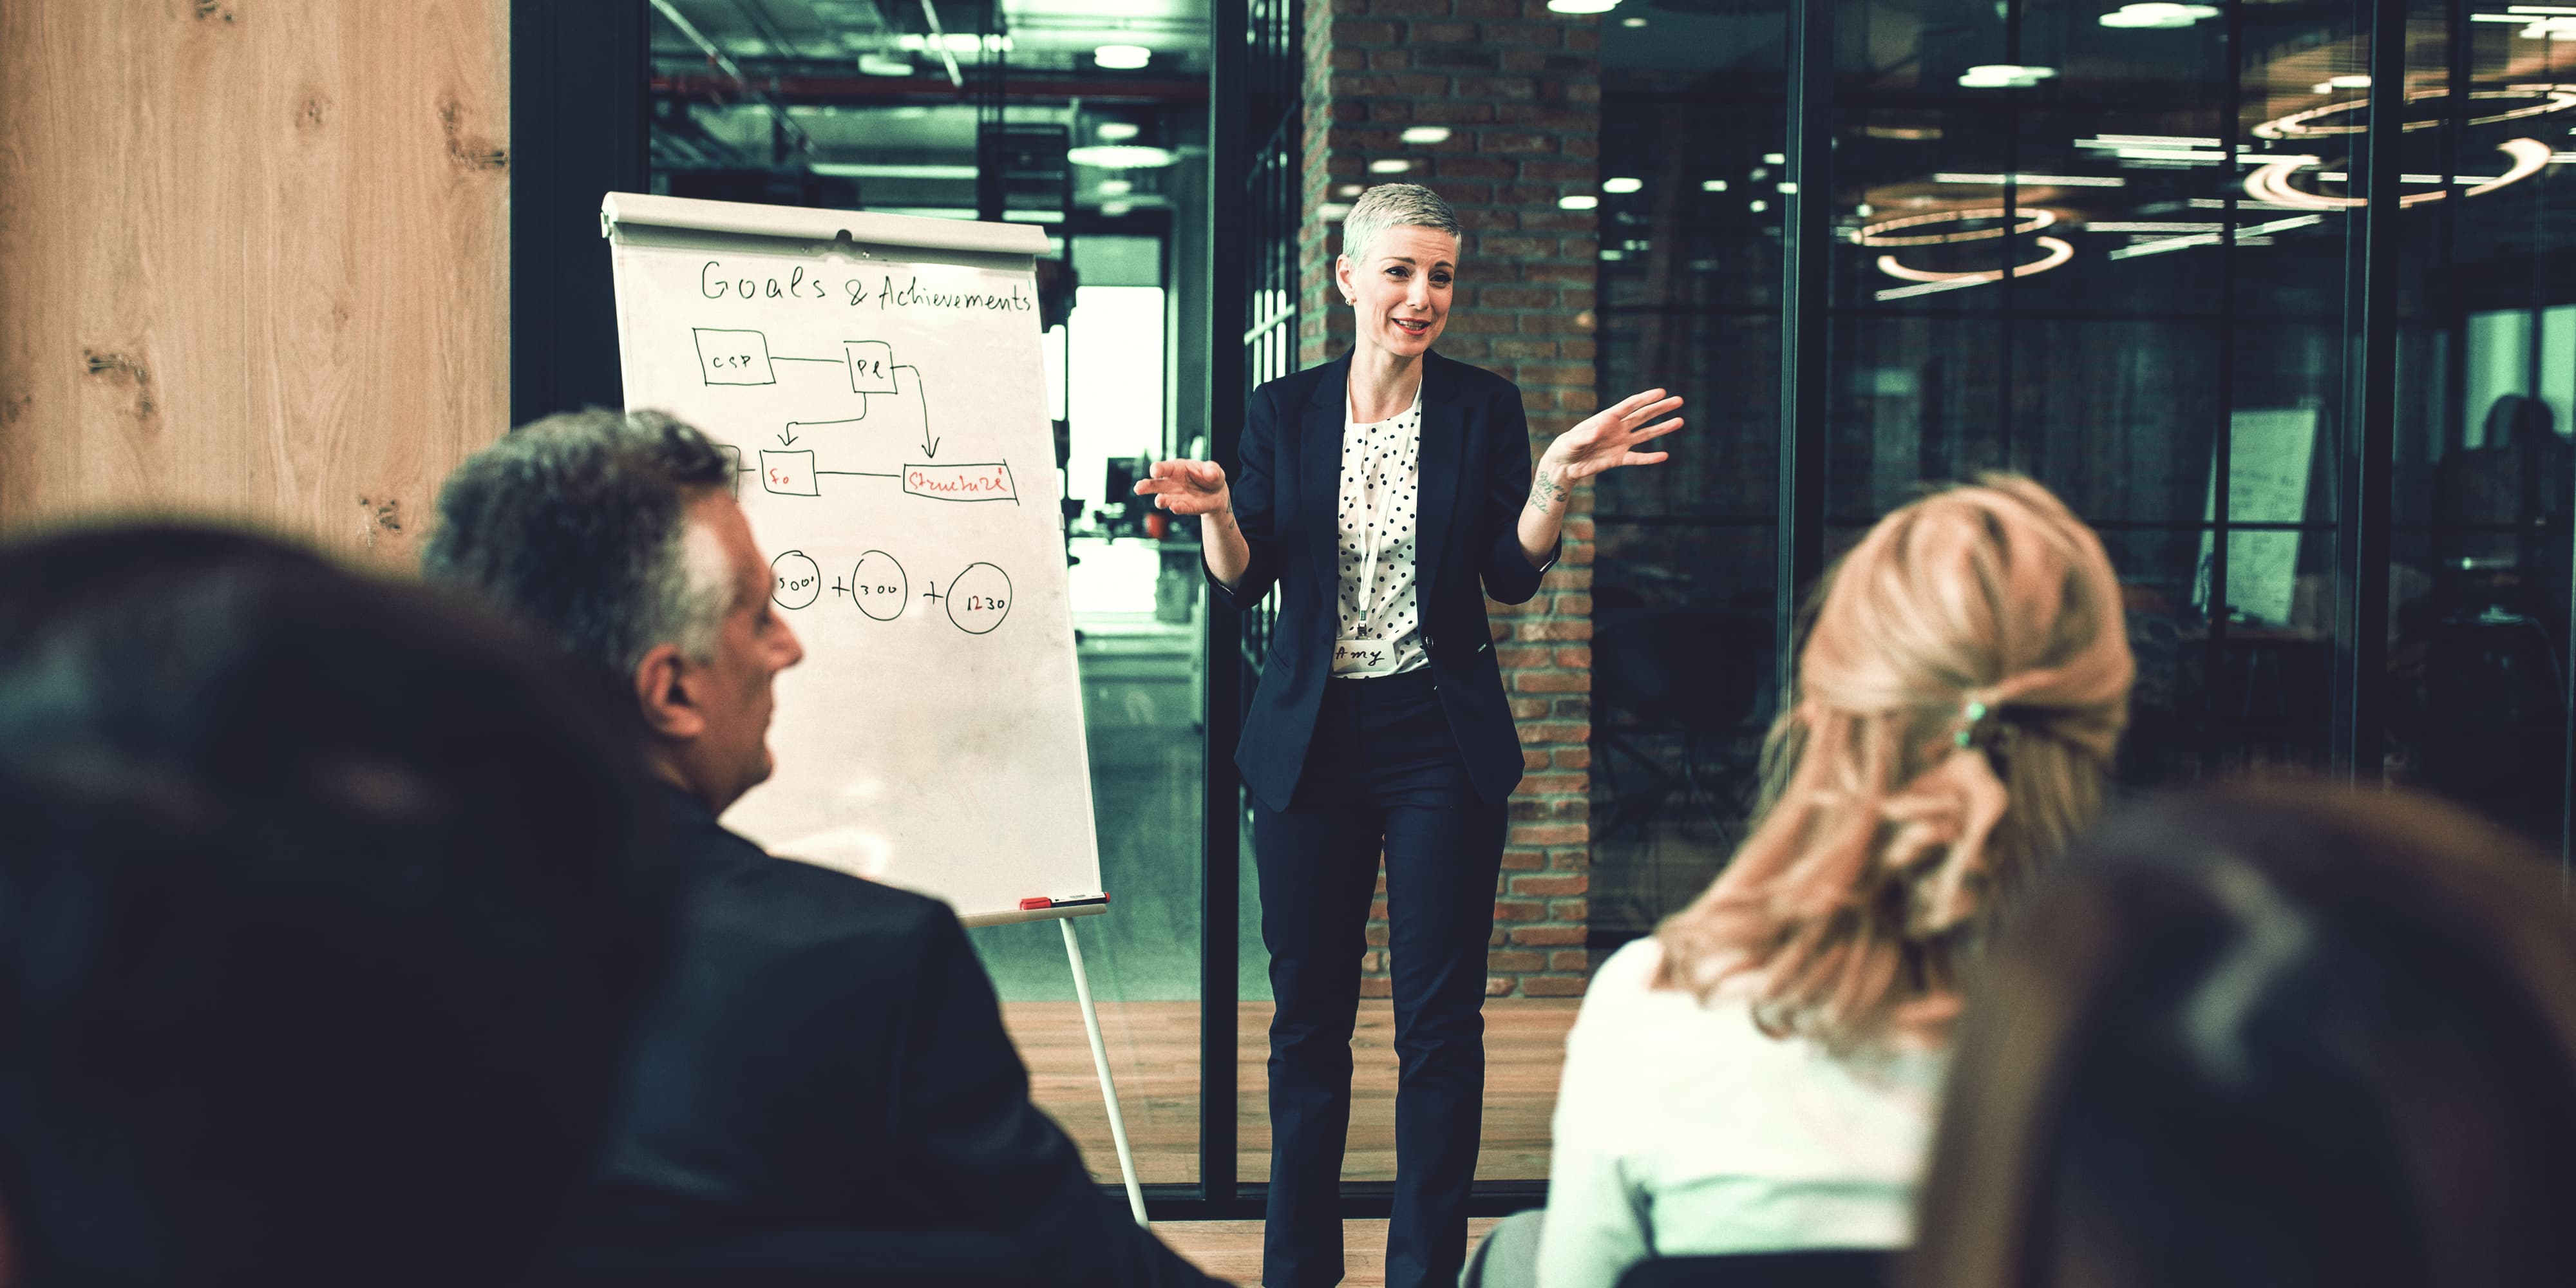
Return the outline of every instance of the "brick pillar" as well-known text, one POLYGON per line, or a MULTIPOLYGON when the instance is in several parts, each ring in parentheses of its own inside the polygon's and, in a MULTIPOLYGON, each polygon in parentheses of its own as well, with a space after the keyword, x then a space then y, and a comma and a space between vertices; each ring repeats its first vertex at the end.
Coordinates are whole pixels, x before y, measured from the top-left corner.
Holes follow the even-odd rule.
MULTIPOLYGON (((1597 18, 1550 13, 1541 0, 1307 0, 1301 360, 1311 366, 1350 347, 1352 318, 1331 281, 1342 209, 1372 181, 1426 183, 1456 207, 1467 230, 1453 313, 1437 351, 1510 377, 1522 388, 1535 450, 1596 409, 1594 314, 1597 243, 1593 211, 1561 209, 1560 198, 1596 192, 1599 87, 1597 18), (1400 134, 1414 126, 1446 127, 1440 142, 1407 144, 1400 134), (1379 161, 1411 163, 1399 174, 1372 171, 1379 161)), ((1529 772, 1513 800, 1489 966, 1489 996, 1579 996, 1587 982, 1591 488, 1580 489, 1567 522, 1564 555, 1530 604, 1488 606, 1529 772)), ((1366 992, 1387 992, 1382 898, 1370 929, 1366 992)))

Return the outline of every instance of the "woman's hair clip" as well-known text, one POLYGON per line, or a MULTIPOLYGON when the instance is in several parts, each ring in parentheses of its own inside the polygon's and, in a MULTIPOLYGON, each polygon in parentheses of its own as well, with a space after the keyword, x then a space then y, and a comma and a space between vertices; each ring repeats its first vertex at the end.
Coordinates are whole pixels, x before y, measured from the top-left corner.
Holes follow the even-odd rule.
POLYGON ((1954 734, 1954 743, 1958 748, 1966 749, 1982 745, 1991 741, 1993 708, 1983 700, 1971 698, 1962 706, 1960 723, 1954 734))

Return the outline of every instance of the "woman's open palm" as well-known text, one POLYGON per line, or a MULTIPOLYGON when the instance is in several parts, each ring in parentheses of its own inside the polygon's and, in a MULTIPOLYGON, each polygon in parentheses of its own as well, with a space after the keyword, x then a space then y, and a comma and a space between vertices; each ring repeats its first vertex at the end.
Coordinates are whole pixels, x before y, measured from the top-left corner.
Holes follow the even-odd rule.
POLYGON ((1661 389, 1651 389, 1629 397, 1587 419, 1553 441, 1548 451, 1557 458, 1568 481, 1590 477, 1621 466, 1661 463, 1669 457, 1667 451, 1635 451, 1640 443, 1677 431, 1685 423, 1679 417, 1652 424, 1648 423, 1680 407, 1684 400, 1661 389))
POLYGON ((1152 466, 1149 477, 1136 481, 1134 494, 1154 496, 1157 507, 1180 515, 1204 515, 1225 510, 1231 505, 1225 471, 1215 462, 1182 459, 1160 461, 1152 466))

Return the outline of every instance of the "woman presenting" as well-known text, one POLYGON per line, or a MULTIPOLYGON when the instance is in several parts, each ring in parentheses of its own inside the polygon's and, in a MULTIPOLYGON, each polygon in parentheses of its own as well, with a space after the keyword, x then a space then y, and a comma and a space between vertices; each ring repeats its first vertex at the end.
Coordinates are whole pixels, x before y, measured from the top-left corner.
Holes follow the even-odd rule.
POLYGON ((1572 486, 1607 469, 1665 460, 1636 446, 1680 427, 1679 419, 1648 424, 1682 402, 1652 389, 1591 417, 1547 446, 1533 477, 1520 392, 1507 379, 1430 353, 1449 316, 1461 229, 1449 205, 1426 187, 1392 183, 1366 191, 1347 214, 1335 281, 1357 316, 1351 355, 1261 386, 1250 399, 1237 479, 1210 461, 1161 461, 1136 490, 1172 512, 1203 516, 1204 559, 1215 593, 1241 608, 1280 588, 1276 630, 1235 758, 1254 799, 1256 866, 1275 1007, 1268 1072, 1273 1144, 1262 1281, 1273 1288, 1333 1285, 1344 1275, 1338 1184, 1349 1116, 1352 1032, 1380 853, 1384 853, 1399 1083, 1395 1198, 1385 1261, 1389 1288, 1455 1284, 1464 1259, 1467 1202, 1478 1152, 1484 1072, 1481 1007, 1507 803, 1523 764, 1482 601, 1527 602, 1555 557, 1572 486))

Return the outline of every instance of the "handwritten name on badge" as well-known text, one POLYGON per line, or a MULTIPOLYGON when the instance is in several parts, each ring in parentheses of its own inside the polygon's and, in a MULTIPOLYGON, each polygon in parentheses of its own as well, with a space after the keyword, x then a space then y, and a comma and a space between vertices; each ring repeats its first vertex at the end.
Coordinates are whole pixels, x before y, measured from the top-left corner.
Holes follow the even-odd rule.
POLYGON ((1337 640, 1332 665, 1332 673, 1336 675, 1374 674, 1392 662, 1392 650, 1384 640, 1337 640))

